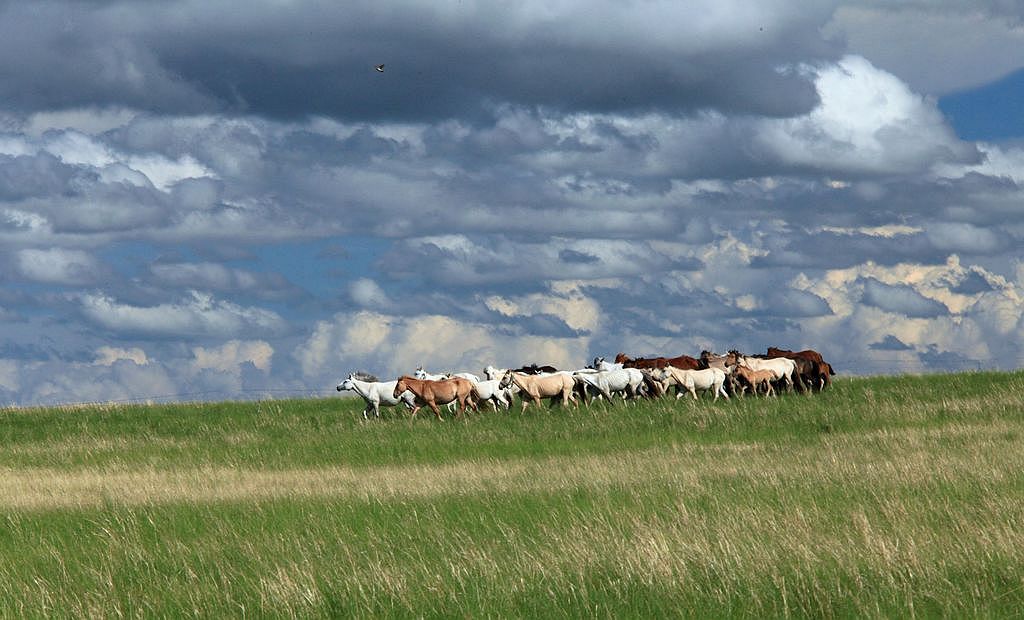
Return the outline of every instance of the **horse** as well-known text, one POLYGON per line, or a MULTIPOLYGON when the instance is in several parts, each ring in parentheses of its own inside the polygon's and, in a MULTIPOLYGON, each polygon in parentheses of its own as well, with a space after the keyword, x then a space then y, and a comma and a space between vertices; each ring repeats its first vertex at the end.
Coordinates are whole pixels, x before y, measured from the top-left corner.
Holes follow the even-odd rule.
POLYGON ((766 354, 768 358, 782 357, 786 357, 790 359, 802 358, 811 360, 821 364, 825 362, 821 354, 814 350, 805 350, 796 352, 775 347, 768 347, 766 354))
POLYGON ((830 387, 832 382, 831 377, 835 375, 835 373, 831 366, 827 361, 818 365, 819 373, 818 379, 820 382, 820 390, 830 387))
POLYGON ((614 368, 610 369, 578 371, 572 375, 585 386, 592 386, 610 402, 613 395, 620 392, 625 400, 627 396, 635 398, 641 395, 641 387, 644 383, 644 378, 640 370, 633 368, 614 368))
POLYGON ((413 418, 424 403, 429 406, 439 420, 442 419, 438 405, 457 401, 460 407, 455 415, 461 415, 465 410, 468 402, 473 409, 478 411, 478 407, 471 397, 473 383, 463 378, 446 379, 441 381, 421 380, 408 376, 403 376, 397 380, 394 391, 395 398, 401 391, 410 390, 415 396, 416 405, 412 413, 413 418))
POLYGON ((539 365, 533 362, 531 365, 525 366, 525 365, 517 369, 513 369, 513 372, 530 375, 550 374, 560 372, 555 367, 548 365, 539 365))
POLYGON ((449 374, 439 373, 428 373, 422 365, 414 370, 413 378, 421 380, 438 381, 449 379, 449 374))
POLYGON ((737 365, 735 368, 735 375, 738 380, 749 385, 753 394, 758 395, 761 384, 765 386, 765 396, 771 395, 775 395, 774 389, 772 385, 774 374, 769 370, 752 370, 746 367, 737 365))
MULTIPOLYGON (((720 394, 729 400, 729 395, 724 391, 725 374, 722 370, 715 368, 697 370, 687 369, 680 369, 672 366, 668 366, 654 371, 654 376, 659 378, 666 386, 673 384, 680 385, 693 396, 694 400, 698 400, 697 390, 705 391, 711 389, 714 395, 714 400, 717 400, 720 394)), ((683 391, 677 391, 676 399, 683 397, 683 391)))
POLYGON ((501 378, 478 381, 473 384, 473 395, 478 402, 487 401, 491 405, 495 412, 497 412, 497 404, 501 404, 507 411, 510 408, 513 397, 513 391, 506 386, 501 386, 501 378))
POLYGON ((735 350, 730 350, 727 356, 729 365, 744 366, 753 370, 770 370, 775 376, 775 380, 783 380, 788 390, 792 390, 796 381, 803 390, 803 386, 800 376, 796 371, 796 365, 793 360, 783 357, 764 359, 744 355, 735 350))
POLYGON ((338 391, 349 390, 353 391, 363 398, 366 404, 363 413, 364 420, 368 418, 368 413, 372 411, 375 417, 380 418, 380 406, 391 407, 403 402, 410 410, 415 408, 415 398, 413 392, 405 391, 396 396, 395 391, 397 381, 380 382, 375 380, 369 381, 357 378, 361 376, 368 378, 372 376, 353 373, 336 387, 338 391))
POLYGON ((507 370, 502 380, 504 385, 514 385, 520 389, 520 396, 522 403, 521 413, 526 411, 528 397, 539 408, 541 404, 541 398, 551 398, 553 402, 555 398, 560 397, 563 407, 567 406, 571 401, 574 406, 578 406, 573 393, 575 382, 574 378, 568 373, 558 373, 542 376, 525 374, 507 370))
POLYGON ((732 394, 736 394, 736 379, 732 371, 732 367, 727 362, 728 356, 715 354, 707 350, 703 350, 700 355, 700 368, 717 368, 725 372, 726 376, 726 384, 725 382, 726 391, 732 394))
POLYGON ((682 355, 672 358, 659 357, 653 358, 631 358, 621 352, 616 355, 615 363, 621 363, 624 367, 641 368, 664 368, 668 366, 673 366, 680 369, 690 369, 695 370, 700 369, 700 361, 687 355, 682 355))
POLYGON ((821 378, 823 373, 827 376, 828 370, 823 370, 822 365, 826 363, 821 361, 821 356, 816 351, 810 350, 798 352, 785 351, 774 347, 768 347, 768 353, 765 357, 770 359, 781 358, 792 359, 796 365, 796 370, 802 381, 807 385, 808 389, 820 391, 827 382, 821 378))

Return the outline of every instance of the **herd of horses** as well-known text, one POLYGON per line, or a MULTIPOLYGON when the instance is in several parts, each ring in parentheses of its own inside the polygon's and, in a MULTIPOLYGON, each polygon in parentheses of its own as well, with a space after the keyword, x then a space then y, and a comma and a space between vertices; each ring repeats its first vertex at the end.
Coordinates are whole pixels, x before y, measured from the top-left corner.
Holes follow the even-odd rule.
POLYGON ((352 390, 365 400, 363 418, 380 417, 380 408, 404 405, 415 415, 424 406, 429 407, 438 419, 443 419, 439 406, 446 405, 459 416, 468 408, 479 411, 480 404, 486 402, 496 411, 500 408, 510 409, 518 395, 524 412, 530 403, 539 407, 544 399, 574 407, 601 399, 611 402, 617 395, 626 400, 662 398, 674 389, 676 399, 689 395, 697 401, 699 392, 711 392, 715 400, 745 394, 775 396, 779 391, 816 392, 829 388, 835 371, 815 350, 793 351, 769 347, 765 355, 745 355, 734 349, 721 356, 704 350, 698 358, 683 355, 676 357, 631 358, 620 352, 612 363, 599 356, 583 369, 560 370, 548 365, 532 364, 513 369, 485 367, 483 377, 467 372, 433 374, 420 367, 411 376, 405 375, 391 381, 379 381, 375 376, 364 373, 352 373, 336 387, 338 391, 352 390))

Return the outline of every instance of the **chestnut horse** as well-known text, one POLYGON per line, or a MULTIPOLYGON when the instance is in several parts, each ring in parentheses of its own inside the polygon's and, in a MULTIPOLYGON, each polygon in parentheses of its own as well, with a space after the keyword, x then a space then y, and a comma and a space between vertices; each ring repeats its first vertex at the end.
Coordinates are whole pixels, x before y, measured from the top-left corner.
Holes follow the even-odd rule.
POLYGON ((394 392, 396 398, 407 389, 414 394, 416 405, 412 412, 413 418, 424 403, 430 407, 438 419, 442 419, 438 405, 457 401, 460 407, 455 415, 461 415, 465 410, 467 402, 478 412, 478 407, 471 397, 473 383, 467 379, 455 378, 437 381, 416 379, 409 376, 403 376, 397 380, 394 392))
POLYGON ((653 358, 631 358, 620 352, 615 359, 615 363, 619 363, 628 368, 664 368, 668 366, 672 366, 678 369, 689 370, 697 370, 701 368, 700 361, 695 358, 684 355, 672 358, 659 357, 653 358))
POLYGON ((806 360, 813 363, 804 365, 801 374, 807 376, 810 380, 810 386, 819 390, 831 385, 831 378, 835 373, 831 366, 823 360, 821 354, 814 350, 805 350, 797 352, 769 346, 767 350, 767 358, 784 357, 795 361, 806 360))

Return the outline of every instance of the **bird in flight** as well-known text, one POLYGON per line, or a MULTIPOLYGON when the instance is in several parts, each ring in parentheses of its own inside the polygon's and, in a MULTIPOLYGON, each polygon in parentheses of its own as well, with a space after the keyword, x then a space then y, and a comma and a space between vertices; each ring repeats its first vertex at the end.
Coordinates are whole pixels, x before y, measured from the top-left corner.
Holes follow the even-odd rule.
POLYGON ((380 64, 375 66, 375 71, 383 73, 384 71, 385 64, 380 64))

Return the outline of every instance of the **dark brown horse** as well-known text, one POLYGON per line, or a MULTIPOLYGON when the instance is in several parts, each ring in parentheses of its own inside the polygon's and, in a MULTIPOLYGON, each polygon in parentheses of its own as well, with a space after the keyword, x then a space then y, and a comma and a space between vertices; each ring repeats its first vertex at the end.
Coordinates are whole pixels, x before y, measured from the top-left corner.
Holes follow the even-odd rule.
POLYGON ((768 347, 766 356, 770 358, 779 357, 786 357, 795 361, 806 360, 812 363, 812 367, 808 368, 806 364, 800 374, 810 378, 809 385, 820 390, 831 385, 831 376, 836 375, 831 365, 825 362, 821 354, 814 350, 805 350, 796 352, 775 347, 768 347))
POLYGON ((697 370, 701 368, 700 360, 689 356, 683 355, 671 358, 660 357, 652 358, 631 358, 620 352, 615 359, 615 363, 621 363, 626 368, 636 368, 640 369, 649 368, 663 368, 670 366, 683 370, 697 370))
POLYGON ((825 362, 821 354, 814 350, 805 350, 796 352, 775 347, 768 347, 767 352, 767 358, 786 357, 790 359, 796 359, 801 358, 810 360, 822 364, 825 362))
POLYGON ((538 375, 542 373, 554 373, 559 371, 555 367, 548 365, 539 365, 534 363, 530 365, 525 365, 517 369, 510 369, 515 372, 532 375, 538 375))

